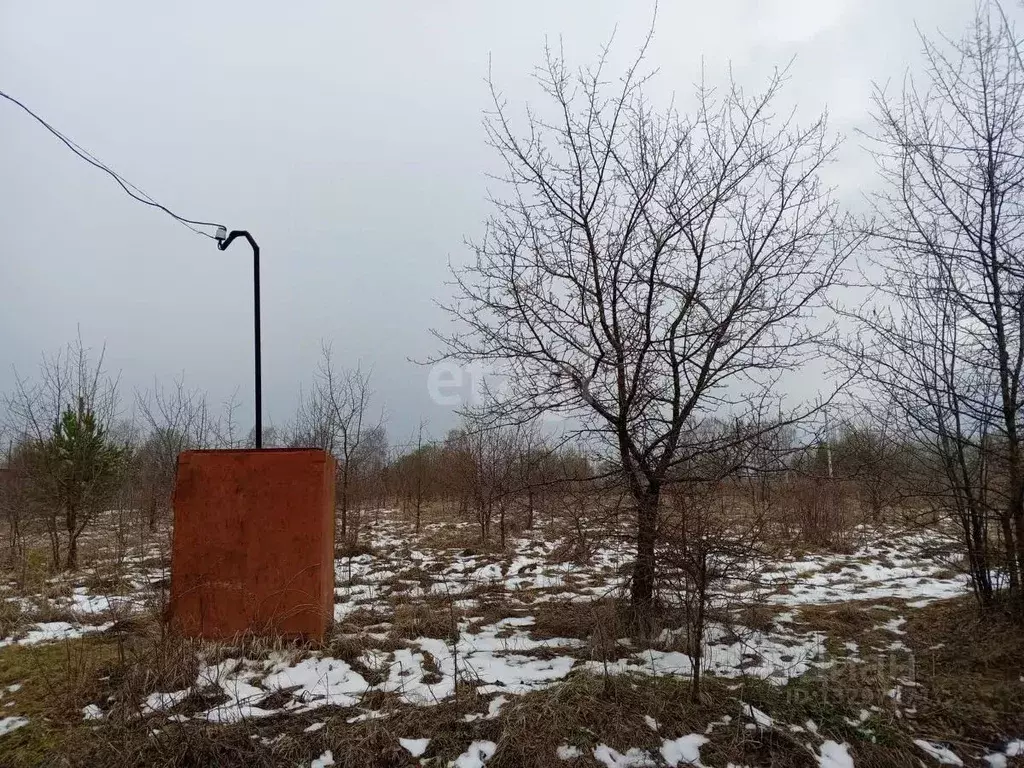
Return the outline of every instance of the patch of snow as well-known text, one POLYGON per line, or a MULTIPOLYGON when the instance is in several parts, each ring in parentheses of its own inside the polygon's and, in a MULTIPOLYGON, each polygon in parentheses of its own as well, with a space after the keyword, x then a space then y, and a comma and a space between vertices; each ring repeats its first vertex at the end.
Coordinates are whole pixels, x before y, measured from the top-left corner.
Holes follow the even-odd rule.
POLYGON ((583 755, 582 751, 577 747, 573 745, 564 744, 557 747, 556 751, 556 755, 560 760, 565 761, 571 760, 583 755))
POLYGON ((485 683, 477 688, 478 692, 485 693, 504 691, 515 694, 520 694, 549 685, 566 677, 576 662, 572 657, 555 657, 550 660, 515 654, 496 656, 480 654, 467 656, 459 663, 464 663, 467 671, 485 683))
POLYGON ((201 668, 197 680, 197 687, 216 686, 228 697, 228 701, 217 705, 201 714, 208 722, 231 723, 268 716, 275 714, 275 710, 267 710, 254 705, 267 696, 267 691, 252 685, 244 679, 252 676, 254 671, 250 662, 240 659, 228 659, 215 665, 208 665, 201 668))
MULTIPOLYGON (((89 633, 106 631, 113 626, 113 622, 96 625, 80 625, 61 621, 37 623, 24 637, 15 642, 19 645, 27 645, 73 639, 79 638, 89 633)), ((0 648, 13 643, 9 640, 0 640, 0 648)))
POLYGON ((459 665, 458 674, 481 681, 476 691, 482 694, 494 693, 519 694, 546 687, 564 678, 577 662, 573 657, 562 656, 546 659, 525 655, 521 652, 538 648, 579 647, 583 642, 570 638, 535 640, 516 628, 532 625, 533 617, 512 617, 482 628, 476 634, 465 632, 468 622, 460 624, 460 634, 454 656, 450 644, 440 639, 421 637, 412 642, 420 649, 404 648, 395 651, 387 679, 381 689, 388 691, 397 691, 405 702, 422 705, 433 704, 451 696, 454 692, 456 657, 459 665), (442 680, 430 683, 423 683, 425 653, 429 653, 442 680))
POLYGON ((94 615, 109 612, 132 613, 142 609, 142 601, 136 597, 119 595, 115 596, 95 595, 90 595, 86 587, 77 587, 73 592, 69 599, 68 603, 71 610, 76 613, 94 615))
POLYGON ((854 768, 854 763, 852 757, 849 753, 847 744, 826 740, 820 745, 819 750, 818 762, 820 768, 854 768))
MULTIPOLYGON (((780 631, 770 633, 739 630, 741 637, 718 624, 707 629, 702 669, 720 677, 755 676, 780 685, 807 672, 825 653, 825 635, 817 632, 806 635, 780 631)), ((607 664, 592 660, 584 665, 596 674, 644 673, 654 676, 691 676, 693 663, 691 657, 682 652, 649 649, 607 664)))
POLYGON ((487 714, 485 715, 485 719, 493 719, 497 718, 503 705, 509 700, 504 696, 497 696, 489 702, 487 714))
POLYGON ((724 715, 720 720, 714 721, 708 724, 705 730, 705 734, 710 734, 713 732, 714 728, 720 725, 727 725, 731 723, 732 719, 731 715, 724 715))
POLYGON ((346 724, 351 724, 376 719, 384 718, 388 716, 388 713, 375 710, 367 710, 361 714, 346 719, 346 724))
POLYGON ((399 743, 405 750, 409 752, 412 757, 420 757, 426 750, 430 742, 430 738, 413 739, 399 738, 399 743))
POLYGON ((29 720, 27 717, 10 717, 0 718, 0 736, 3 736, 28 724, 29 720))
POLYGON ((896 634, 904 635, 905 631, 901 628, 906 622, 906 618, 901 616, 894 618, 882 625, 875 628, 880 629, 896 634))
POLYGON ((357 610, 360 607, 352 600, 345 602, 335 603, 333 611, 334 617, 334 621, 340 623, 349 615, 357 610))
POLYGON ((96 720, 104 718, 104 714, 100 707, 91 703, 82 708, 83 719, 88 720, 96 720))
POLYGON ((673 740, 665 740, 662 745, 661 750, 662 757, 667 764, 673 768, 680 765, 690 765, 703 768, 700 758, 700 747, 708 742, 708 737, 698 734, 688 734, 673 740))
POLYGON ((944 746, 920 739, 915 739, 914 744, 931 757, 935 759, 941 765, 964 766, 963 761, 954 753, 944 746))
POLYGON ((492 563, 476 570, 469 577, 471 580, 481 582, 497 582, 503 580, 503 573, 500 565, 496 563, 492 563))
POLYGON ((856 600, 874 600, 890 597, 915 601, 910 607, 921 607, 937 600, 952 598, 964 594, 968 586, 967 574, 942 575, 943 565, 927 552, 936 536, 900 536, 888 538, 880 531, 876 542, 861 547, 851 555, 813 555, 775 565, 768 563, 758 573, 762 586, 770 589, 785 585, 790 589, 769 596, 767 600, 781 605, 823 604, 856 600))
POLYGON ((600 744, 593 750, 594 759, 603 764, 608 768, 652 768, 657 765, 655 761, 647 751, 636 748, 631 748, 624 754, 620 753, 604 744, 600 744))
POLYGON ((143 706, 143 713, 159 712, 172 708, 181 702, 191 693, 191 689, 184 689, 179 691, 167 692, 155 692, 150 694, 147 698, 143 706))
POLYGON ((455 761, 449 763, 449 768, 482 768, 486 763, 494 754, 497 746, 494 742, 488 741, 473 741, 465 752, 458 756, 455 761))
POLYGON ((757 725, 762 728, 771 728, 774 724, 773 718, 761 710, 751 705, 745 703, 741 701, 740 703, 748 717, 754 720, 757 725))
POLYGON ((321 721, 322 722, 315 722, 310 725, 303 730, 304 733, 310 733, 315 732, 325 727, 325 723, 321 721))
POLYGON ((442 679, 436 683, 424 683, 423 679, 426 674, 423 665, 425 658, 423 653, 419 653, 407 648, 402 648, 395 651, 388 678, 381 687, 386 691, 396 691, 405 702, 414 704, 427 705, 439 702, 454 694, 454 660, 444 641, 421 638, 416 642, 430 652, 436 662, 442 679), (434 650, 440 650, 442 657, 434 655, 434 650))
POLYGON ((272 667, 271 672, 263 681, 263 687, 269 690, 299 687, 295 694, 303 701, 315 700, 320 704, 340 706, 353 706, 359 701, 359 697, 370 688, 368 683, 344 661, 328 657, 322 658, 311 657, 292 665, 279 662, 272 667))
POLYGON ((328 749, 318 758, 312 761, 310 768, 328 768, 335 765, 332 751, 328 749))
POLYGON ((371 648, 363 651, 359 658, 360 663, 369 669, 376 670, 383 670, 388 664, 391 657, 390 653, 375 648, 371 648))
POLYGON ((861 708, 857 719, 848 718, 844 718, 847 724, 853 727, 859 727, 871 717, 871 712, 861 708))
POLYGON ((1007 757, 1017 757, 1024 756, 1024 740, 1015 740, 1008 743, 1001 751, 984 756, 984 760, 988 762, 990 768, 1006 768, 1008 764, 1007 757))

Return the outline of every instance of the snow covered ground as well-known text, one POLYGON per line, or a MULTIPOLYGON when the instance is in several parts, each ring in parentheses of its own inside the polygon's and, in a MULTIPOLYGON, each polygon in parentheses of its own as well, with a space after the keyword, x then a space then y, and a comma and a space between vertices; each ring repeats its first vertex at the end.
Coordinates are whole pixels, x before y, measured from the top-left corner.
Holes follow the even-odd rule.
MULTIPOLYGON (((559 560, 560 543, 539 533, 511 541, 506 554, 444 545, 438 526, 426 526, 418 537, 395 515, 380 513, 366 527, 364 541, 371 552, 336 560, 335 630, 325 649, 277 648, 251 657, 212 648, 189 687, 151 692, 139 706, 142 717, 157 713, 176 719, 228 723, 309 712, 325 707, 353 708, 348 723, 387 716, 391 704, 426 708, 451 700, 457 685, 473 686, 486 703, 466 720, 495 719, 514 697, 554 685, 579 672, 690 677, 695 660, 686 651, 685 629, 666 627, 649 646, 639 647, 632 637, 597 638, 594 628, 569 626, 566 637, 551 633, 538 618, 542 609, 575 609, 585 621, 586 607, 621 591, 631 554, 626 544, 599 547, 585 563, 559 560), (429 606, 423 627, 400 620, 400 611, 419 605, 429 606), (363 649, 342 659, 330 651, 338 642, 363 649)), ((910 609, 966 593, 966 579, 930 554, 935 537, 865 533, 865 542, 851 554, 813 554, 748 565, 756 581, 722 585, 738 607, 746 598, 774 609, 769 626, 749 627, 720 615, 706 627, 702 671, 720 678, 757 677, 781 685, 814 669, 831 665, 826 636, 793 620, 803 606, 899 599, 910 609)), ((14 595, 13 585, 0 585, 0 599, 18 603, 27 614, 40 610, 63 612, 68 620, 27 623, 15 634, 0 639, 0 647, 44 643, 107 632, 116 620, 159 608, 167 574, 152 552, 133 561, 125 588, 112 595, 90 586, 87 570, 80 583, 58 584, 53 597, 14 595)), ((659 749, 618 750, 601 743, 586 756, 605 766, 703 765, 699 752, 708 737, 696 733, 663 739, 659 749)), ((843 768, 853 764, 845 744, 822 739, 807 748, 822 767, 843 768)), ((493 742, 476 741, 451 766, 484 766, 496 750, 493 742)), ((121 703, 100 700, 83 708, 83 719, 100 721, 121 703)), ((750 707, 750 728, 809 728, 803 725, 774 724, 769 716, 750 707)), ((876 628, 898 640, 905 617, 897 610, 876 628)), ((921 754, 952 764, 953 752, 921 739, 921 754)), ((25 718, 1 709, 0 736, 28 723, 25 718)), ((427 739, 402 739, 402 745, 413 759, 427 751, 427 739)), ((580 748, 565 744, 552 759, 576 760, 580 748)), ((328 750, 313 765, 331 766, 334 759, 328 750)))

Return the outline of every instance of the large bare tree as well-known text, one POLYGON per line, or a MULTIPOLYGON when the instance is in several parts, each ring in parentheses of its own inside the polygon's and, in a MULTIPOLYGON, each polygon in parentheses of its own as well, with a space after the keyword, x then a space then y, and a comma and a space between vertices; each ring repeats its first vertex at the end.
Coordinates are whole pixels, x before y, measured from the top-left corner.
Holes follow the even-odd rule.
POLYGON ((909 78, 900 93, 876 92, 877 159, 884 186, 875 199, 873 267, 867 275, 879 294, 866 311, 859 312, 861 343, 855 350, 880 405, 899 419, 903 429, 920 449, 922 477, 930 482, 919 491, 960 525, 975 591, 982 603, 992 603, 1004 588, 1019 595, 1024 563, 1024 461, 1021 417, 1024 404, 1024 79, 1024 67, 1016 33, 993 1, 980 4, 973 22, 960 39, 922 40, 927 68, 922 78, 909 78))
POLYGON ((636 509, 636 559, 630 588, 634 606, 649 607, 654 599, 659 501, 664 485, 703 454, 718 452, 741 432, 746 440, 783 422, 773 387, 779 375, 806 362, 829 324, 809 322, 856 243, 819 173, 836 150, 823 115, 804 123, 775 113, 785 74, 775 72, 761 91, 750 95, 737 85, 696 87, 691 113, 654 109, 644 95, 643 53, 617 82, 606 73, 607 50, 596 67, 575 72, 551 50, 536 77, 546 102, 527 110, 525 122, 518 128, 507 103, 492 83, 494 105, 485 122, 491 144, 501 157, 505 171, 483 239, 474 244, 475 260, 455 272, 456 298, 448 308, 462 330, 442 336, 449 359, 487 363, 508 379, 492 406, 528 418, 545 411, 561 411, 587 436, 602 439, 618 462, 636 509), (701 429, 707 419, 742 420, 743 431, 701 429))

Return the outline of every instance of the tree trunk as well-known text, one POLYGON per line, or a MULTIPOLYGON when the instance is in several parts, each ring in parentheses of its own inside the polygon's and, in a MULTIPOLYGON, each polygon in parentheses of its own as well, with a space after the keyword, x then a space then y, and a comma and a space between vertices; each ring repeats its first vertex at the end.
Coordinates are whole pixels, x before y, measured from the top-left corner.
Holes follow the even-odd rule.
POLYGON ((694 587, 696 594, 695 618, 691 623, 691 632, 690 643, 693 662, 691 694, 691 701, 698 704, 700 700, 701 672, 704 655, 703 650, 707 600, 708 577, 706 563, 706 554, 702 548, 698 560, 694 583, 694 587))
POLYGON ((73 533, 70 535, 65 567, 67 571, 73 571, 77 566, 77 542, 78 536, 73 533))
POLYGON ((78 521, 77 510, 74 506, 70 506, 66 509, 65 518, 66 528, 68 535, 68 547, 65 564, 65 570, 74 570, 77 565, 77 537, 76 532, 78 528, 78 521))
POLYGON ((21 547, 21 538, 18 514, 13 511, 9 513, 9 522, 11 534, 10 544, 12 565, 18 561, 21 547))
POLYGON ((68 547, 65 565, 65 569, 69 571, 74 570, 77 566, 77 540, 81 530, 78 524, 77 508, 73 506, 68 508, 66 515, 66 520, 68 536, 68 547))
POLYGON ((154 533, 157 529, 158 510, 159 506, 158 501, 155 495, 149 500, 148 523, 149 532, 154 533))
POLYGON ((1022 483, 1019 455, 1015 455, 1017 466, 1010 468, 1013 485, 1010 500, 1010 509, 1003 527, 1008 557, 1007 568, 1011 599, 1024 601, 1024 588, 1021 583, 1024 578, 1024 483, 1022 483))
POLYGON ((347 541, 347 523, 348 501, 348 471, 347 464, 342 473, 341 480, 340 506, 341 510, 341 537, 342 541, 347 541))
POLYGON ((991 580, 991 567, 988 556, 987 547, 987 534, 980 516, 966 512, 961 512, 959 516, 968 555, 968 561, 972 587, 979 604, 986 607, 991 605, 993 601, 993 592, 991 580))
POLYGON ((52 567, 54 571, 58 571, 61 565, 60 542, 59 534, 57 526, 56 514, 52 514, 48 520, 48 531, 50 540, 52 567))
POLYGON ((490 512, 489 502, 478 500, 478 514, 480 526, 481 538, 481 543, 487 544, 489 534, 490 512))
POLYGON ((637 510, 637 550, 633 573, 631 591, 631 600, 634 608, 646 611, 653 607, 655 581, 656 559, 655 549, 657 532, 659 497, 660 493, 658 489, 650 487, 636 498, 637 510))
POLYGON ((1017 560, 1015 568, 1018 579, 1018 591, 1015 597, 1023 609, 1024 607, 1024 588, 1022 588, 1020 582, 1024 575, 1024 513, 1019 506, 1014 515, 1014 528, 1016 540, 1016 550, 1017 560))

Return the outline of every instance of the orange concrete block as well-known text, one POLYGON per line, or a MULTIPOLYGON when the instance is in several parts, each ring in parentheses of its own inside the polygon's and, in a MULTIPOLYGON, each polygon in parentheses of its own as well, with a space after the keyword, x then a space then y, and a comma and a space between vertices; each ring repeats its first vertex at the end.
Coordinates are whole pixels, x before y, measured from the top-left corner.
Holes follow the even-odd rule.
POLYGON ((322 638, 333 618, 334 578, 334 458, 322 450, 267 449, 190 451, 180 454, 175 488, 170 607, 171 625, 185 635, 224 640, 243 633, 322 638))

